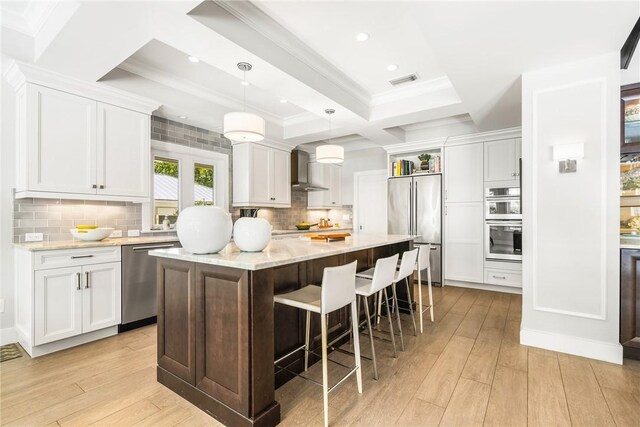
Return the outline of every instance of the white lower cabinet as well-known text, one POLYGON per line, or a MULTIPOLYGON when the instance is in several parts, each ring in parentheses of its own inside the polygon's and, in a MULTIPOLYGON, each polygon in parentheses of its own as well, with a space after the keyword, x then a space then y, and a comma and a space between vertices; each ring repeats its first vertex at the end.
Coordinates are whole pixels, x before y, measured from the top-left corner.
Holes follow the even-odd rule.
POLYGON ((68 267, 35 272, 34 312, 35 316, 35 327, 34 344, 39 345, 82 334, 82 296, 81 279, 82 267, 68 267))
POLYGON ((32 357, 69 347, 117 333, 116 327, 121 321, 121 267, 119 247, 111 247, 106 252, 104 248, 85 249, 33 252, 20 249, 16 250, 16 265, 18 312, 16 326, 20 342, 32 357), (56 268, 44 268, 41 260, 46 258, 69 259, 67 264, 55 263, 56 268), (95 260, 106 261, 96 263, 95 260))
POLYGON ((484 278, 484 252, 483 239, 484 227, 482 202, 473 202, 469 203, 451 203, 446 205, 445 212, 445 279, 452 280, 482 283, 484 278))

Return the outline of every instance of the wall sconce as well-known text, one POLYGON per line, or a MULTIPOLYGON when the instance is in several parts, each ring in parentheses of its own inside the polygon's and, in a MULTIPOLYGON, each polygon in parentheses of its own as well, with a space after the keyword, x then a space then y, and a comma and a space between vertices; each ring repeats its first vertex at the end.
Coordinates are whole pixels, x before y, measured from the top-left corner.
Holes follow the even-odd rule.
POLYGON ((553 160, 559 162, 559 173, 573 173, 577 171, 577 160, 584 158, 584 143, 575 143, 573 144, 565 144, 553 146, 553 160))

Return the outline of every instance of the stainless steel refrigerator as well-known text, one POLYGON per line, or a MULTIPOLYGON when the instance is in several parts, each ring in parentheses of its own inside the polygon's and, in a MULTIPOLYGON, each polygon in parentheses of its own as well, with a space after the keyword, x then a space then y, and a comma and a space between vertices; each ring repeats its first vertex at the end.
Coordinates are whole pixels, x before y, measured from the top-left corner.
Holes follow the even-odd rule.
MULTIPOLYGON (((442 174, 433 174, 431 175, 399 177, 389 178, 388 183, 388 234, 415 234, 420 236, 413 242, 417 245, 432 244, 430 261, 432 277, 432 282, 441 283, 442 277, 442 174)), ((426 281, 426 270, 422 274, 422 280, 426 281)))

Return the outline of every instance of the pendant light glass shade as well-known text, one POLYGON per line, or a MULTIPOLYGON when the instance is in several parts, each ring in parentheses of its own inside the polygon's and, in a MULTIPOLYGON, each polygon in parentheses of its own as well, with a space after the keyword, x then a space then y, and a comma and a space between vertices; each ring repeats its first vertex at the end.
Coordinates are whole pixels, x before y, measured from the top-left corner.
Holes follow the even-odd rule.
POLYGON ((330 144, 316 146, 316 161, 322 163, 342 163, 344 160, 344 149, 342 146, 330 144))
POLYGON ((231 141, 246 142, 254 142, 263 141, 265 134, 265 120, 259 116, 251 113, 243 112, 232 112, 224 115, 224 128, 223 132, 225 137, 231 141))

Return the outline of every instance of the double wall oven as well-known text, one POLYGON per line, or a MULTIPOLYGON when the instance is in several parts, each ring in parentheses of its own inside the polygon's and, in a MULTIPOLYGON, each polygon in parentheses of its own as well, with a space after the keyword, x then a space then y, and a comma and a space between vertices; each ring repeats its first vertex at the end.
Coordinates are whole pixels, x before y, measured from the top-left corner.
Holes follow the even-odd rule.
POLYGON ((522 220, 520 187, 490 187, 485 189, 485 259, 492 261, 522 262, 522 220))

